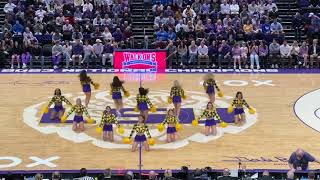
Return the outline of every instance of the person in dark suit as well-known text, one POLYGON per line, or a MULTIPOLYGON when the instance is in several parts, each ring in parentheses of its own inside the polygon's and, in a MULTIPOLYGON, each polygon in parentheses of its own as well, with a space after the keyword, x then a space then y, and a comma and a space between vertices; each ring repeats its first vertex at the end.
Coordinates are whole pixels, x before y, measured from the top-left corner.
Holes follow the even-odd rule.
POLYGON ((320 55, 320 46, 318 44, 318 40, 316 39, 314 39, 312 45, 310 46, 309 47, 310 63, 311 67, 315 67, 313 66, 314 62, 315 61, 317 69, 318 67, 319 69, 320 55))

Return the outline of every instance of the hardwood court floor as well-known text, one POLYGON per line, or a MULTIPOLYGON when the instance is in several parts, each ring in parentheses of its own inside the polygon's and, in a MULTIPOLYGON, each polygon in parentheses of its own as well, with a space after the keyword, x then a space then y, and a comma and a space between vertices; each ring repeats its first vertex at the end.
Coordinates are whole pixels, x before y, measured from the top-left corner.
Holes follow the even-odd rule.
MULTIPOLYGON (((190 141, 189 145, 176 149, 155 149, 149 152, 143 152, 143 169, 179 168, 183 165, 188 165, 192 168, 210 166, 214 168, 237 168, 238 164, 233 156, 241 158, 248 168, 261 169, 261 168, 282 169, 288 168, 286 164, 278 159, 287 158, 298 146, 305 149, 316 157, 320 157, 319 149, 320 145, 320 133, 307 126, 296 117, 293 110, 294 102, 302 95, 319 87, 320 81, 320 76, 316 74, 261 74, 257 75, 243 74, 217 74, 216 78, 225 95, 233 97, 238 90, 242 91, 249 104, 256 108, 258 115, 256 123, 239 133, 233 134, 224 134, 221 138, 204 143, 190 141), (270 79, 275 86, 255 86, 255 81, 264 81, 270 79), (241 80, 246 86, 228 86, 228 80, 241 80)), ((47 102, 56 87, 60 87, 64 93, 78 94, 81 90, 76 74, 1 74, 0 92, 1 96, 0 103, 0 143, 2 147, 0 151, 0 157, 14 156, 22 159, 22 163, 14 167, 4 169, 16 170, 41 169, 78 169, 84 167, 91 169, 111 168, 118 169, 137 169, 138 161, 138 152, 132 153, 129 149, 117 148, 113 149, 97 147, 90 142, 76 143, 62 138, 55 133, 49 134, 42 133, 25 124, 23 114, 26 107, 43 102, 47 102), (31 168, 25 167, 32 162, 29 156, 36 156, 44 159, 54 156, 61 157, 53 162, 58 166, 51 168, 42 164, 31 168)), ((202 79, 203 74, 169 74, 159 75, 158 81, 146 81, 142 83, 152 91, 169 89, 173 80, 180 80, 186 91, 201 92, 201 96, 206 97, 203 89, 199 83, 202 79)), ((106 89, 113 76, 112 74, 90 74, 93 80, 100 83, 101 90, 106 89)), ((181 134, 181 139, 191 135, 197 131, 202 131, 202 127, 185 127, 181 134)), ((126 82, 125 87, 130 91, 132 95, 136 94, 139 82, 126 82)), ((95 126, 87 125, 87 134, 96 138, 100 138, 94 132, 95 126)), ((159 107, 168 107, 166 103, 160 101, 155 104, 159 107)), ((0 165, 11 161, 0 160, 0 165)), ((312 164, 311 168, 316 168, 316 164, 312 164)), ((191 99, 194 94, 188 93, 191 99)), ((205 107, 206 101, 201 102, 205 107)), ((225 101, 230 103, 231 99, 225 101)), ((187 103, 192 105, 192 101, 187 103)), ((48 126, 42 124, 38 126, 48 126)))

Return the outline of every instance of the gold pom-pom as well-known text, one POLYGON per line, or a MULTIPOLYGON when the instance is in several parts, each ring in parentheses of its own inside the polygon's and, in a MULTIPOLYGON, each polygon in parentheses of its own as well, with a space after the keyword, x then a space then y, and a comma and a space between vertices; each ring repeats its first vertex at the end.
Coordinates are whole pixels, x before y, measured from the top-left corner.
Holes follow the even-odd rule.
POLYGON ((87 123, 89 124, 93 124, 94 122, 94 120, 90 117, 91 118, 87 118, 87 123))
POLYGON ((224 95, 224 93, 220 91, 219 90, 218 95, 219 97, 223 97, 224 95))
POLYGON ((157 112, 157 108, 154 106, 152 106, 150 110, 152 111, 150 112, 154 112, 152 113, 157 112))
POLYGON ((151 146, 153 146, 155 144, 155 140, 153 138, 149 138, 148 140, 148 144, 151 146))
POLYGON ((97 133, 100 134, 102 133, 103 129, 101 127, 97 127, 96 130, 97 133))
POLYGON ((252 108, 249 108, 249 113, 251 114, 255 114, 256 111, 252 108))
POLYGON ((229 106, 227 111, 229 112, 227 113, 232 113, 233 111, 233 107, 231 106, 229 106))
POLYGON ((112 95, 112 91, 110 89, 109 94, 110 95, 112 95))
POLYGON ((130 95, 129 91, 125 91, 124 94, 126 98, 127 96, 127 99, 130 95))
POLYGON ((119 134, 124 134, 124 128, 121 126, 119 126, 118 131, 119 134))
POLYGON ((158 131, 161 132, 164 130, 164 125, 162 124, 158 124, 157 127, 158 131))
POLYGON ((182 99, 186 100, 184 99, 187 99, 187 97, 188 96, 184 95, 183 94, 182 99))
POLYGON ((176 130, 179 131, 182 129, 182 125, 179 123, 177 123, 176 126, 176 130))
POLYGON ((171 104, 173 102, 172 97, 169 96, 167 100, 168 104, 171 104))
POLYGON ((128 144, 132 143, 131 142, 130 138, 126 137, 124 138, 123 139, 123 143, 128 144))
POLYGON ((220 124, 220 126, 224 128, 228 126, 228 123, 224 122, 223 120, 220 124))
POLYGON ((134 108, 134 112, 139 112, 139 110, 137 106, 134 108))
POLYGON ((98 90, 100 86, 100 84, 98 83, 94 83, 93 85, 95 90, 98 90))
POLYGON ((49 107, 47 105, 43 107, 42 112, 44 114, 48 113, 49 109, 49 107))
POLYGON ((67 121, 67 116, 63 115, 61 118, 61 122, 64 123, 67 121))
POLYGON ((196 119, 192 121, 192 125, 194 126, 198 126, 199 122, 199 121, 200 120, 196 119))

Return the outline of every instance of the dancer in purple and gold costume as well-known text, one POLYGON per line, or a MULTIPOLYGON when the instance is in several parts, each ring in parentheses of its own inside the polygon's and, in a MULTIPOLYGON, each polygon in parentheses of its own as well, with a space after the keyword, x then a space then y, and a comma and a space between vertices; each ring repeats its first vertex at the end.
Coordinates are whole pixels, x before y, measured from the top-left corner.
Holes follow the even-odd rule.
POLYGON ((124 95, 127 97, 129 97, 129 92, 124 89, 123 85, 124 81, 119 81, 121 80, 117 77, 119 76, 114 76, 113 81, 110 85, 111 89, 110 94, 111 92, 112 98, 113 99, 116 109, 116 113, 119 118, 121 115, 120 111, 123 107, 123 101, 121 91, 123 91, 124 95))
POLYGON ((212 135, 216 135, 217 133, 216 124, 217 124, 215 120, 216 118, 221 124, 222 122, 222 121, 217 111, 212 102, 208 102, 207 105, 206 109, 203 112, 196 120, 197 121, 202 118, 206 118, 205 125, 205 135, 207 136, 211 134, 212 135))
POLYGON ((208 94, 210 102, 214 103, 215 101, 215 88, 218 92, 218 95, 219 97, 223 97, 223 93, 222 93, 217 85, 213 74, 211 73, 207 74, 204 78, 203 86, 205 89, 207 94, 208 94))
POLYGON ((135 111, 140 111, 140 114, 143 115, 146 120, 148 119, 148 115, 149 109, 148 104, 150 107, 151 112, 156 112, 156 107, 154 106, 153 105, 147 95, 149 92, 149 90, 142 87, 140 87, 139 90, 139 95, 138 93, 136 98, 137 104, 137 108, 136 106, 135 111))
POLYGON ((47 113, 51 105, 54 104, 54 107, 52 111, 51 110, 50 118, 51 120, 55 120, 58 117, 60 120, 63 115, 65 110, 63 106, 63 102, 65 102, 67 105, 72 106, 72 105, 65 97, 61 95, 61 90, 58 88, 54 90, 54 95, 51 100, 47 106, 45 106, 44 113, 47 113))
POLYGON ((179 119, 174 115, 174 111, 173 109, 169 109, 167 113, 167 115, 162 123, 158 125, 158 130, 161 132, 163 129, 165 124, 167 124, 167 141, 168 143, 176 141, 177 137, 178 139, 177 131, 180 125, 179 123, 179 119))
POLYGON ((179 82, 180 81, 175 80, 173 83, 173 87, 171 88, 170 95, 168 101, 168 103, 171 103, 171 101, 174 105, 174 112, 177 117, 179 117, 181 109, 181 105, 182 99, 186 99, 186 97, 184 91, 181 86, 179 82))
POLYGON ((82 87, 82 89, 86 97, 85 100, 85 107, 88 107, 89 102, 91 98, 91 84, 93 85, 95 89, 98 89, 99 88, 99 84, 98 83, 94 83, 92 80, 87 74, 86 70, 82 70, 79 75, 80 82, 82 87))
POLYGON ((119 133, 122 134, 124 130, 121 127, 117 120, 115 115, 111 113, 111 109, 110 106, 107 106, 105 110, 103 112, 102 116, 101 121, 98 128, 97 127, 97 131, 103 131, 103 139, 104 141, 108 141, 112 142, 114 141, 113 124, 117 124, 116 125, 118 128, 119 133))
POLYGON ((145 123, 146 118, 142 115, 139 115, 138 118, 138 123, 134 125, 129 137, 130 138, 125 138, 124 141, 126 143, 130 143, 132 137, 134 133, 136 133, 132 147, 132 152, 136 151, 137 148, 140 142, 144 146, 146 151, 148 151, 150 150, 149 145, 153 145, 154 143, 154 139, 152 138, 148 128, 146 124, 145 123), (148 141, 147 139, 145 134, 147 134, 148 138, 148 141))
POLYGON ((249 109, 249 113, 254 115, 255 111, 252 107, 250 107, 246 101, 243 97, 243 96, 242 92, 238 92, 237 91, 236 96, 232 103, 229 107, 228 109, 228 113, 232 113, 234 110, 234 117, 235 123, 239 125, 243 125, 246 121, 246 118, 243 106, 245 106, 249 109))
POLYGON ((74 112, 75 112, 75 114, 73 122, 73 128, 72 126, 73 131, 78 132, 82 132, 86 129, 84 127, 84 123, 83 112, 88 118, 88 123, 93 123, 93 121, 88 113, 88 112, 85 106, 82 105, 81 100, 79 97, 77 100, 76 98, 76 105, 72 106, 71 110, 66 115, 61 118, 61 122, 66 122, 67 118, 74 112))

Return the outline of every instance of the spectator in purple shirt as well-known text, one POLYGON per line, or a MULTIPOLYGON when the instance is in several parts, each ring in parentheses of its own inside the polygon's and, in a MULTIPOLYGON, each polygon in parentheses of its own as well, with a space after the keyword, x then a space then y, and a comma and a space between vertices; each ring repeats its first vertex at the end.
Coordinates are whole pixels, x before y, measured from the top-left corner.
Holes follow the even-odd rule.
POLYGON ((267 59, 268 51, 268 47, 264 41, 261 41, 259 47, 259 58, 261 61, 261 65, 262 63, 263 68, 266 68, 264 69, 268 68, 268 63, 267 59))
POLYGON ((24 48, 24 50, 21 56, 21 60, 23 64, 22 67, 23 69, 27 68, 27 64, 29 64, 29 61, 30 63, 32 57, 30 53, 29 52, 29 48, 24 48))
POLYGON ((73 56, 72 54, 73 65, 75 68, 76 60, 77 58, 78 60, 78 65, 79 69, 82 61, 83 49, 84 51, 82 43, 81 44, 80 39, 76 39, 76 43, 75 43, 72 48, 72 52, 73 56))
POLYGON ((209 34, 212 33, 214 33, 214 23, 213 25, 211 19, 207 19, 207 23, 205 25, 205 32, 209 34))
POLYGON ((201 13, 205 15, 208 15, 211 11, 211 3, 210 5, 211 1, 210 0, 206 0, 205 2, 201 7, 201 13))
POLYGON ((218 57, 218 64, 219 68, 223 67, 221 65, 222 61, 227 60, 228 62, 228 66, 230 66, 231 62, 231 49, 229 45, 227 44, 225 40, 222 40, 222 42, 220 46, 219 45, 218 54, 219 54, 218 57))
POLYGON ((123 40, 123 35, 120 29, 121 28, 117 28, 116 30, 112 35, 115 41, 115 42, 119 42, 123 40))
POLYGON ((302 171, 308 170, 308 166, 309 162, 316 162, 320 164, 320 162, 315 158, 307 152, 306 152, 300 148, 299 148, 294 152, 292 153, 288 161, 289 166, 292 171, 299 170, 304 170, 302 171))
POLYGON ((122 9, 121 4, 120 4, 116 1, 112 8, 112 10, 113 14, 117 15, 121 15, 122 13, 122 9))

